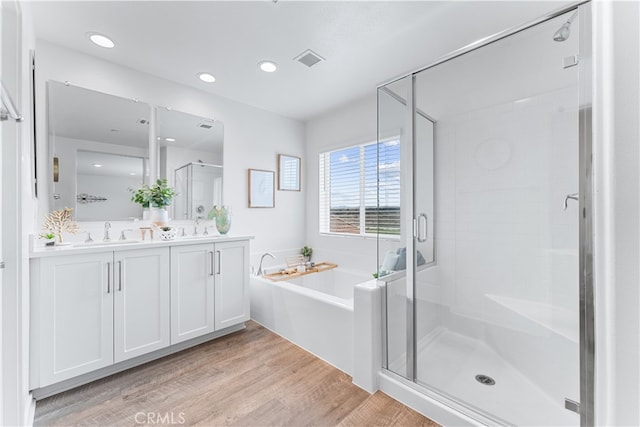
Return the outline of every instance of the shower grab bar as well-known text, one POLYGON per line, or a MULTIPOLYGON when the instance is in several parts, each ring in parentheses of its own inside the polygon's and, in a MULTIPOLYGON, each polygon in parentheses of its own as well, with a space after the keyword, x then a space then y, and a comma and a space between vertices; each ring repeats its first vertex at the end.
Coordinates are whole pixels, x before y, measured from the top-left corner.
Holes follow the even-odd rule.
POLYGON ((25 119, 18 111, 8 91, 5 87, 3 82, 0 82, 0 95, 2 106, 0 113, 0 121, 4 121, 9 117, 17 122, 21 122, 25 119))
POLYGON ((418 224, 417 241, 421 243, 426 242, 428 237, 428 218, 426 214, 425 213, 421 213, 418 217, 418 224), (424 226, 423 227, 420 225, 424 224, 424 226))
POLYGON ((564 203, 564 210, 566 211, 568 208, 568 201, 569 199, 577 201, 579 200, 579 193, 571 193, 573 194, 568 194, 565 196, 564 203))

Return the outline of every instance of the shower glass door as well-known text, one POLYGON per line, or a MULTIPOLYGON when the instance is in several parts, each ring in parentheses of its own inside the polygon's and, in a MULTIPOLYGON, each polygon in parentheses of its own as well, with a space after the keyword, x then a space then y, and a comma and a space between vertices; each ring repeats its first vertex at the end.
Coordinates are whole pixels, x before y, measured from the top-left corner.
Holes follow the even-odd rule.
MULTIPOLYGON (((379 139, 394 127, 401 136, 402 232, 398 239, 379 239, 379 273, 386 284, 386 369, 417 383, 427 394, 470 410, 470 414, 494 423, 520 425, 580 425, 580 416, 576 411, 580 396, 579 273, 579 118, 578 65, 580 15, 573 10, 379 88, 379 139), (388 268, 405 251, 408 268, 388 268), (570 31, 569 37, 553 37, 568 20, 570 31)), ((378 181, 384 187, 385 177, 382 167, 378 181)))

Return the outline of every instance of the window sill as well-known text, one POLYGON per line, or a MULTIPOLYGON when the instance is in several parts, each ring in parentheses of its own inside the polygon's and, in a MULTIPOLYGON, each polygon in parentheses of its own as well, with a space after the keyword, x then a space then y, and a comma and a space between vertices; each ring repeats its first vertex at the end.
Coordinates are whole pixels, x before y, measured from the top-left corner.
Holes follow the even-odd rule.
MULTIPOLYGON (((367 240, 369 239, 374 240, 378 239, 378 235, 365 235, 359 234, 339 233, 321 232, 318 234, 322 237, 336 237, 345 238, 362 239, 367 240)), ((402 239, 398 236, 380 236, 380 239, 386 241, 395 241, 400 242, 402 239)))

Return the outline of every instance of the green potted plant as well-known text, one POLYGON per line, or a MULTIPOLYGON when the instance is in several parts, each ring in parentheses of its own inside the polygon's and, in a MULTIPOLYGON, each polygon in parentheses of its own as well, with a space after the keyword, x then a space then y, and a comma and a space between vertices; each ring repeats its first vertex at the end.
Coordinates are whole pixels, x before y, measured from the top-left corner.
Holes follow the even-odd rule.
POLYGON ((150 208, 149 193, 149 188, 146 184, 141 187, 135 191, 131 190, 133 193, 131 199, 132 202, 142 205, 143 213, 142 220, 148 220, 150 213, 149 206, 150 208))
POLYGON ((45 241, 45 246, 53 246, 55 243, 56 234, 49 232, 47 233, 43 233, 38 236, 45 241))
POLYGON ((133 193, 131 200, 136 203, 141 204, 143 208, 149 208, 151 212, 151 218, 152 223, 160 227, 168 225, 168 213, 167 208, 171 203, 176 194, 174 189, 169 186, 166 179, 158 179, 153 186, 143 185, 133 193))
POLYGON ((313 251, 313 249, 312 248, 308 246, 304 246, 303 248, 302 246, 300 253, 301 253, 303 257, 305 262, 306 262, 310 261, 313 251))
POLYGON ((139 204, 144 208, 142 209, 148 209, 150 205, 149 196, 149 187, 145 184, 140 188, 133 192, 131 199, 132 202, 139 204))
POLYGON ((169 186, 166 179, 158 179, 154 185, 149 188, 148 195, 150 206, 156 208, 165 208, 171 204, 173 198, 176 194, 173 188, 169 186))

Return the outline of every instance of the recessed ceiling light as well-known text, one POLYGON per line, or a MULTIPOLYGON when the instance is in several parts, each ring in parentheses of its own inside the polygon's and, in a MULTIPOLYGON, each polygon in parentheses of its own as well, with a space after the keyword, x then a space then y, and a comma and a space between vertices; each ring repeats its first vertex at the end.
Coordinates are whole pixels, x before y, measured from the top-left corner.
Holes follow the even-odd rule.
POLYGON ((136 175, 136 172, 131 172, 128 174, 132 176, 136 175))
POLYGON ((97 45, 104 48, 113 48, 116 44, 109 38, 108 37, 98 33, 89 33, 89 37, 92 42, 97 45))
POLYGON ((176 140, 175 138, 167 137, 166 136, 165 141, 170 142, 175 142, 176 140))
POLYGON ((102 167, 102 164, 93 164, 94 167, 98 168, 102 167))
POLYGON ((212 83, 215 82, 216 79, 215 78, 212 74, 208 73, 199 73, 198 76, 200 79, 201 80, 208 83, 212 83))
POLYGON ((277 70, 277 64, 271 61, 260 61, 258 65, 259 67, 262 71, 271 73, 277 70))

